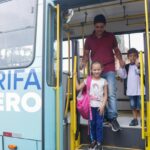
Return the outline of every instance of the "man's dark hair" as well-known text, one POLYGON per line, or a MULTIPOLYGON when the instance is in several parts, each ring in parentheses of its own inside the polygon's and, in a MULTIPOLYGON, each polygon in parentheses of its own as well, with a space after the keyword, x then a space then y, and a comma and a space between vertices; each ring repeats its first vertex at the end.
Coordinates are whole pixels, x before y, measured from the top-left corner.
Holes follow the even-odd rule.
POLYGON ((130 54, 135 53, 137 56, 138 58, 138 51, 134 48, 130 48, 127 53, 128 58, 130 54))
POLYGON ((106 19, 104 15, 101 14, 94 17, 94 25, 97 23, 102 23, 106 24, 106 19))

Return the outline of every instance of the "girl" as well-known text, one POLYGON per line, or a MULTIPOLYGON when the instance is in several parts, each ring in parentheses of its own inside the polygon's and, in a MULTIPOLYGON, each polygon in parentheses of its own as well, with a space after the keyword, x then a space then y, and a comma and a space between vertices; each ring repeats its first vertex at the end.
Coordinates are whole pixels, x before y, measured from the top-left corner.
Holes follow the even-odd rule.
MULTIPOLYGON (((90 96, 90 103, 92 114, 92 120, 90 120, 90 137, 91 143, 89 147, 89 148, 94 149, 92 148, 97 148, 98 150, 102 150, 102 145, 101 145, 103 137, 103 118, 104 110, 107 100, 107 82, 105 79, 101 78, 101 75, 103 68, 101 63, 96 61, 91 64, 91 73, 92 77, 89 94, 90 96)), ((76 88, 77 86, 77 90, 82 90, 86 84, 87 79, 85 79, 80 85, 77 80, 76 88)))

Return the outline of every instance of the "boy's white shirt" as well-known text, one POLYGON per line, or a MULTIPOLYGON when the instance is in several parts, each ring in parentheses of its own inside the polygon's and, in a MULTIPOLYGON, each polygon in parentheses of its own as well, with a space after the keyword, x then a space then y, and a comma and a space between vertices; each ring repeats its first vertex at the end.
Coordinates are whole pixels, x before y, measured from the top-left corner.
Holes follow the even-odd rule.
POLYGON ((140 71, 136 65, 129 65, 129 69, 128 74, 127 76, 127 73, 125 68, 119 68, 117 71, 118 76, 124 79, 127 78, 127 77, 128 75, 127 83, 127 90, 126 92, 128 96, 133 96, 140 95, 140 76, 139 78, 140 71), (134 70, 136 72, 132 72, 132 77, 131 77, 129 72, 131 67, 132 71, 134 70), (134 75, 134 79, 133 77, 134 75))

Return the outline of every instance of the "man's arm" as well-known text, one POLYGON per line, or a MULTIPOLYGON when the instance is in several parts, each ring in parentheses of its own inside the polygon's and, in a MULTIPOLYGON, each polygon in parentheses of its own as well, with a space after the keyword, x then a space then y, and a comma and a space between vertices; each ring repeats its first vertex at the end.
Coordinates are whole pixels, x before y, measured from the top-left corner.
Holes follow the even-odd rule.
POLYGON ((118 47, 114 48, 114 51, 115 55, 119 61, 121 67, 124 67, 125 65, 125 64, 122 58, 122 55, 118 47))
POLYGON ((84 50, 84 52, 82 60, 80 65, 80 69, 84 69, 86 65, 89 60, 89 50, 84 50))

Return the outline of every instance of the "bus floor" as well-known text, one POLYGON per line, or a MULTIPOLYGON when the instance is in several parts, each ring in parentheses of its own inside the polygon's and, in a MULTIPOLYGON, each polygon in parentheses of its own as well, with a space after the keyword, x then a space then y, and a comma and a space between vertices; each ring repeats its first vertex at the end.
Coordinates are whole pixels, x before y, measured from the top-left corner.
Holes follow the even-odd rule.
MULTIPOLYGON (((120 147, 119 147, 105 146, 103 146, 103 150, 142 150, 140 149, 126 148, 120 147)), ((75 150, 91 150, 87 147, 89 147, 89 145, 84 144, 86 145, 82 145, 78 148, 75 150)), ((91 149, 94 150, 98 150, 96 149, 91 149)))
MULTIPOLYGON (((136 126, 131 127, 133 126, 129 126, 130 123, 133 118, 132 113, 131 111, 118 111, 118 118, 117 119, 121 127, 125 128, 129 128, 127 127, 132 128, 141 128, 141 120, 139 116, 138 118, 138 123, 140 123, 136 126)), ((82 118, 80 118, 80 123, 84 125, 87 125, 88 124, 87 120, 85 120, 82 118)))

